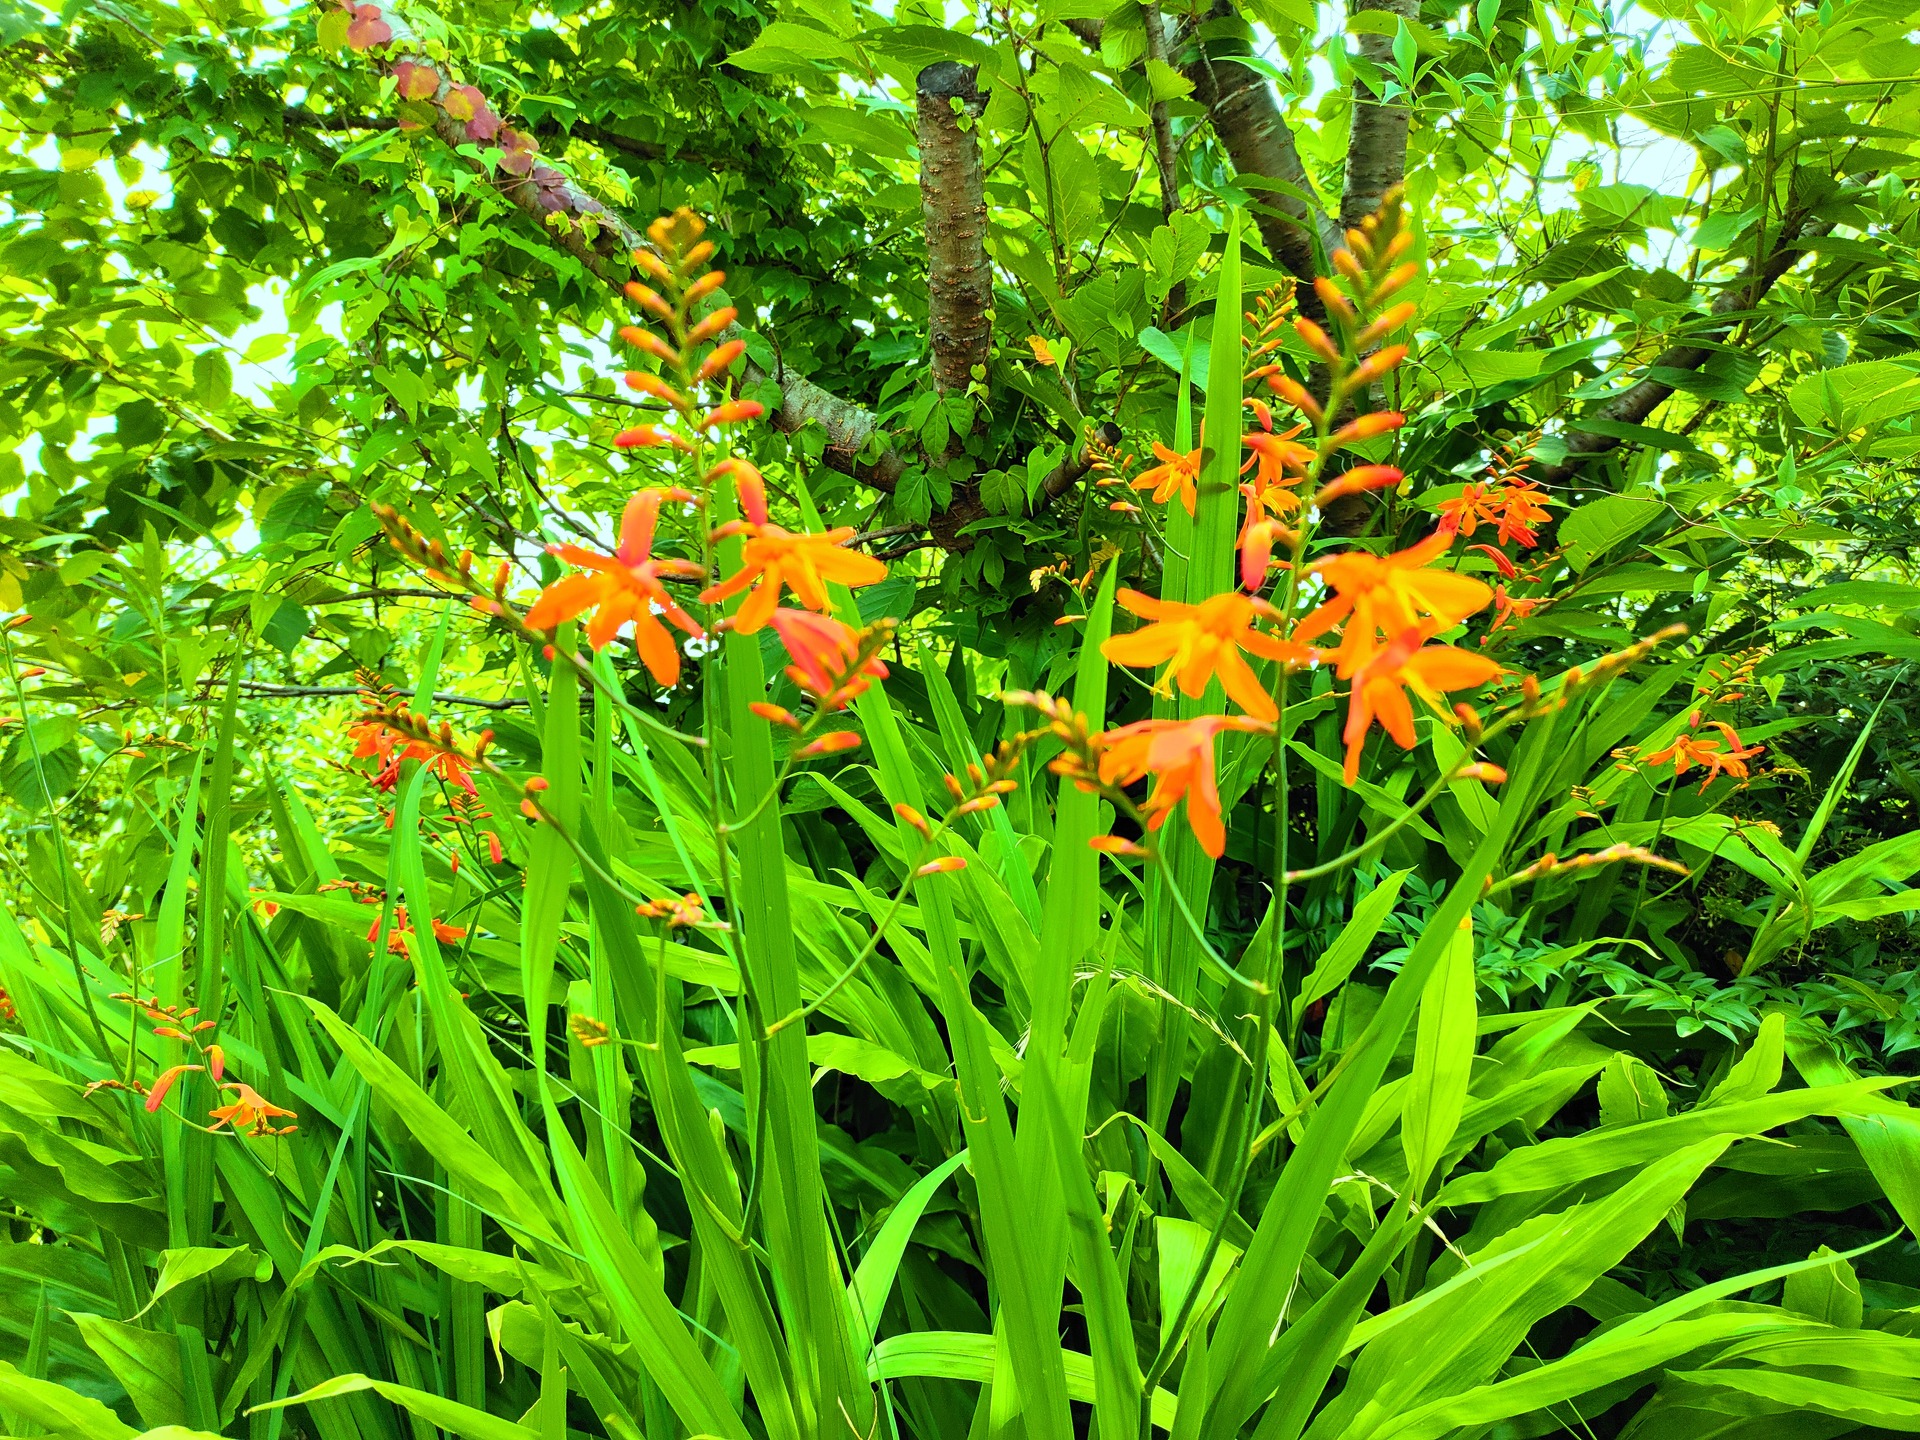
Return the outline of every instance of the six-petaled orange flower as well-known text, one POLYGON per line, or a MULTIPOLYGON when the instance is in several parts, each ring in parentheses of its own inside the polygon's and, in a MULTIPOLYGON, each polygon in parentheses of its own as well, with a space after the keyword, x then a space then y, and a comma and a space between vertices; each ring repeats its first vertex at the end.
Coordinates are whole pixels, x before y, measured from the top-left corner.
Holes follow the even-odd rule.
POLYGON ((681 651, 660 621, 660 615, 690 636, 699 637, 704 631, 665 591, 663 578, 701 579, 701 567, 690 560, 652 556, 652 547, 660 506, 666 498, 684 498, 686 493, 650 488, 638 492, 626 505, 614 554, 602 555, 580 546, 548 545, 548 551, 583 571, 548 585, 524 619, 532 630, 549 630, 587 611, 595 610, 585 635, 591 648, 602 649, 631 621, 636 648, 654 679, 665 688, 678 683, 681 651))
POLYGON ((853 673, 861 647, 860 633, 834 617, 781 607, 768 617, 794 662, 785 671, 802 690, 814 696, 826 709, 837 710, 869 688, 869 678, 887 678, 887 666, 876 656, 871 656, 853 673))
POLYGON ((1225 851, 1225 834, 1215 770, 1215 736, 1225 731, 1256 731, 1263 727, 1249 717, 1209 716, 1188 720, 1150 719, 1117 728, 1097 737, 1101 749, 1100 774, 1103 783, 1125 786, 1151 774, 1156 782, 1142 808, 1149 815, 1149 830, 1158 830, 1175 805, 1185 798, 1188 822, 1200 846, 1217 860, 1225 851))
POLYGON ((394 791, 400 779, 402 763, 409 759, 422 762, 431 773, 470 796, 478 794, 472 775, 474 760, 465 754, 442 749, 396 730, 378 715, 367 715, 350 727, 347 735, 356 743, 350 759, 376 758, 380 763, 373 777, 375 787, 384 791, 394 791))
POLYGON ((1482 483, 1466 483, 1459 495, 1442 503, 1439 509, 1442 530, 1469 536, 1475 534, 1480 523, 1497 523, 1498 511, 1493 498, 1494 486, 1482 483))
POLYGON ((1216 595, 1198 606, 1156 599, 1134 590, 1121 590, 1116 598, 1125 608, 1152 622, 1138 631, 1106 640, 1101 652, 1109 661, 1128 666, 1150 666, 1169 661, 1162 684, 1172 681, 1189 697, 1200 698, 1211 679, 1217 675, 1227 695, 1249 714, 1267 722, 1277 718, 1277 706, 1260 683, 1240 651, 1283 663, 1303 663, 1311 657, 1302 647, 1254 628, 1257 620, 1277 614, 1264 602, 1233 592, 1216 595))
POLYGON ((856 532, 852 527, 839 527, 819 534, 791 532, 770 522, 763 487, 756 470, 738 460, 728 464, 734 474, 744 520, 722 528, 722 534, 745 534, 740 570, 701 593, 701 600, 712 604, 754 587, 734 618, 734 628, 741 634, 755 633, 772 620, 783 585, 806 607, 820 612, 829 606, 826 584, 833 581, 853 588, 872 584, 886 577, 886 564, 873 557, 843 548, 856 532))
POLYGON ((244 1133, 256 1138, 293 1133, 295 1126, 276 1128, 269 1123, 275 1118, 297 1119, 297 1113, 272 1104, 251 1087, 241 1082, 230 1082, 221 1086, 222 1091, 235 1092, 237 1097, 231 1103, 210 1110, 214 1130, 230 1123, 236 1133, 244 1133))
POLYGON ((1707 773, 1700 788, 1702 793, 1721 773, 1736 779, 1746 779, 1749 775, 1747 761, 1763 752, 1764 746, 1745 746, 1733 727, 1723 722, 1711 721, 1707 725, 1719 731, 1730 748, 1722 750, 1719 739, 1684 732, 1665 748, 1645 757, 1650 768, 1672 763, 1676 778, 1683 775, 1696 764, 1705 768, 1707 773))
POLYGON ((1500 498, 1498 541, 1503 544, 1513 540, 1528 550, 1538 546, 1538 538, 1535 527, 1549 519, 1548 512, 1540 502, 1538 490, 1528 482, 1507 485, 1500 498))
POLYGON ((1145 471, 1131 482, 1134 490, 1152 490, 1155 502, 1166 504, 1177 495, 1189 516, 1195 513, 1197 498, 1197 482, 1202 452, 1201 446, 1182 456, 1155 440, 1152 446, 1154 457, 1162 463, 1145 471))
POLYGON ((1452 572, 1427 568, 1450 546, 1453 536, 1443 529, 1407 550, 1381 557, 1362 551, 1345 552, 1318 563, 1312 568, 1336 593, 1299 623, 1292 638, 1303 644, 1344 623, 1343 640, 1327 657, 1336 661, 1340 678, 1350 678, 1393 638, 1426 622, 1432 634, 1452 626, 1485 607, 1492 598, 1492 589, 1480 580, 1452 572))
POLYGON ((1349 785, 1357 779, 1361 754, 1368 731, 1375 720, 1404 749, 1414 748, 1413 712, 1406 692, 1410 690, 1440 711, 1440 692, 1475 688, 1501 675, 1501 667, 1486 657, 1447 646, 1423 646, 1422 630, 1410 627, 1361 666, 1353 678, 1348 717, 1343 736, 1346 747, 1344 774, 1349 785))

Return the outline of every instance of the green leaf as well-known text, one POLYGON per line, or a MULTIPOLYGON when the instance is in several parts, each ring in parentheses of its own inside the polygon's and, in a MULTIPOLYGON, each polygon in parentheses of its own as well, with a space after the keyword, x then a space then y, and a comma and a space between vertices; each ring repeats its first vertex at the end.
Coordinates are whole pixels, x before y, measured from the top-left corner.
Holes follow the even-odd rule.
POLYGON ((1920 411, 1920 356, 1909 355, 1896 360, 1873 360, 1822 371, 1795 381, 1788 391, 1788 403, 1797 419, 1808 427, 1848 431, 1920 411))
POLYGON ((1851 1264, 1828 1247, 1822 1244, 1810 1258, 1824 1262, 1787 1278, 1782 1301, 1783 1307, 1820 1323, 1847 1329, 1859 1329, 1864 1315, 1864 1304, 1858 1278, 1851 1264))
POLYGON ((360 1373, 327 1380, 297 1395, 253 1407, 248 1413, 266 1412, 369 1390, 434 1426, 462 1440, 542 1440, 537 1431, 480 1410, 413 1387, 372 1379, 360 1373))
POLYGON ((1475 977, 1472 920, 1464 920, 1427 981, 1420 1004, 1412 1070, 1402 1123, 1402 1140, 1408 1166, 1410 1195, 1422 1195, 1432 1170, 1452 1140, 1465 1103, 1476 1046, 1475 977))

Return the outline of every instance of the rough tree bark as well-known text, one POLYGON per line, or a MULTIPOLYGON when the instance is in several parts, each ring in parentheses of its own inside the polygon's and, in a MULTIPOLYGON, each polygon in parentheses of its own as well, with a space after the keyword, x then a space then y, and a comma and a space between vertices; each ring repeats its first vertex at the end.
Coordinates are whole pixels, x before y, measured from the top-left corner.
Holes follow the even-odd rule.
MULTIPOLYGON (((1376 211, 1387 192, 1403 182, 1411 113, 1407 95, 1386 103, 1362 75, 1356 74, 1352 87, 1353 107, 1340 216, 1341 230, 1356 228, 1364 217, 1376 211)), ((1357 37, 1360 58, 1383 70, 1392 64, 1393 33, 1363 33, 1357 37)), ((1379 12, 1398 19, 1413 20, 1418 14, 1420 0, 1354 0, 1349 13, 1379 12)))
POLYGON ((945 60, 926 67, 918 76, 916 99, 921 191, 928 260, 929 328, 932 376, 936 392, 963 394, 987 365, 991 346, 992 275, 985 251, 987 218, 977 125, 986 103, 977 88, 978 67, 945 60))
MULTIPOLYGON (((1650 371, 1695 371, 1704 366, 1724 340, 1733 333, 1740 316, 1755 309, 1773 285, 1804 257, 1803 242, 1832 232, 1835 221, 1815 221, 1808 210, 1788 211, 1765 257, 1748 263, 1739 278, 1722 290, 1709 309, 1709 323, 1687 342, 1664 350, 1653 361, 1650 371)), ((1641 424, 1676 391, 1650 375, 1580 417, 1629 424, 1641 424)), ((1623 444, 1622 438, 1580 429, 1576 419, 1567 433, 1568 453, 1564 461, 1538 471, 1534 477, 1548 483, 1563 483, 1577 475, 1584 461, 1608 453, 1623 444)))
MULTIPOLYGON (((1310 285, 1316 273, 1316 245, 1328 253, 1340 243, 1340 230, 1306 198, 1314 193, 1291 131, 1265 78, 1233 57, 1249 53, 1245 40, 1215 39, 1200 43, 1184 68, 1195 87, 1195 98, 1207 107, 1213 127, 1240 177, 1262 177, 1283 183, 1293 192, 1276 190, 1256 191, 1252 209, 1268 252, 1302 283, 1297 302, 1302 313, 1317 317, 1324 312, 1310 285)), ((1224 18, 1235 13, 1229 0, 1217 0, 1209 18, 1224 18)))

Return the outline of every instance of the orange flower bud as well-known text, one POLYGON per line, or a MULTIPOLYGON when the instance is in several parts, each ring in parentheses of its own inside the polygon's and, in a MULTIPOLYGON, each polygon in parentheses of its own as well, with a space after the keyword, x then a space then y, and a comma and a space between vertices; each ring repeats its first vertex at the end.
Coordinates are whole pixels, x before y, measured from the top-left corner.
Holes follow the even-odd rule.
POLYGON ((756 702, 749 703, 750 712, 772 723, 782 725, 795 730, 800 729, 800 722, 785 708, 766 702, 756 702))
MULTIPOLYGON (((711 241, 704 241, 689 249, 675 267, 683 274, 691 273, 714 255, 716 248, 711 241)), ((711 277, 702 277, 702 281, 712 280, 700 294, 708 293, 724 281, 724 272, 712 272, 711 277)), ((701 282, 696 282, 696 286, 690 286, 686 292, 689 303, 696 298, 695 289, 701 282)))
POLYGON ((1263 402, 1251 396, 1242 402, 1244 406, 1252 411, 1258 424, 1264 432, 1270 433, 1273 427, 1271 409, 1263 402))
POLYGON ((613 446, 621 449, 652 448, 673 443, 673 437, 654 425, 641 425, 621 430, 613 439, 613 446))
POLYGON ((1485 762, 1476 762, 1463 767, 1457 774, 1455 779, 1479 781, 1491 784, 1504 784, 1508 777, 1507 772, 1501 767, 1485 762))
POLYGON ((1268 376, 1266 384, 1279 396, 1297 409, 1316 425, 1322 422, 1324 411, 1318 401, 1298 382, 1283 373, 1268 376))
POLYGON ((1313 287, 1325 306, 1330 317, 1342 325, 1350 327, 1357 322, 1357 317, 1351 305, 1332 280, 1324 276, 1317 276, 1313 287))
POLYGON ((1384 299, 1401 289, 1418 275, 1419 267, 1414 262, 1408 262, 1390 272, 1375 289, 1373 298, 1377 301, 1384 299))
POLYGON ((1297 334, 1319 357, 1331 364, 1338 363, 1342 358, 1339 350, 1321 327, 1308 319, 1302 317, 1295 320, 1294 327, 1297 334))
POLYGON ((999 797, 995 794, 988 794, 968 800, 956 808, 956 814, 969 814, 987 810, 996 807, 999 803, 999 797))
POLYGON ((1410 302, 1403 302, 1383 312, 1361 332, 1356 341, 1361 348, 1369 348, 1406 325, 1417 313, 1417 306, 1410 302))
POLYGON ((1321 489, 1313 498, 1314 507, 1321 508, 1343 496, 1397 485, 1404 477, 1401 469, 1386 465, 1365 465, 1343 473, 1321 489))
POLYGON ((1331 438, 1336 446, 1357 442, 1389 433, 1401 427, 1405 422, 1405 416, 1399 412, 1375 412, 1358 417, 1335 432, 1331 438))
POLYGON ((673 273, 657 255, 645 250, 635 250, 632 254, 632 259, 637 266, 660 281, 671 284, 675 278, 673 273))
POLYGON ((1137 843, 1122 837, 1109 835, 1091 837, 1088 842, 1089 847, 1100 852, 1115 855, 1133 857, 1144 857, 1151 853, 1137 843))
POLYGON ((670 321, 674 313, 670 304, 654 290, 636 281, 629 281, 624 288, 625 293, 630 300, 648 310, 661 319, 670 321))
POLYGON ((893 808, 896 816, 908 824, 924 837, 931 837, 931 829, 925 818, 912 807, 902 803, 896 803, 893 808))
POLYGON ((47 673, 46 667, 41 666, 27 667, 20 672, 20 678, 25 679, 37 678, 47 673))
POLYGON ((530 793, 538 793, 548 789, 550 783, 544 776, 533 776, 528 779, 523 786, 523 790, 530 793))
POLYGON ((1366 279, 1365 272, 1351 250, 1342 248, 1334 251, 1330 258, 1334 268, 1357 288, 1364 287, 1366 279))
POLYGON ((858 747, 863 741, 857 733, 849 731, 835 731, 822 736, 804 747, 798 752, 801 757, 808 758, 846 751, 858 747))
POLYGON ((699 423, 700 428, 709 429, 719 425, 732 424, 759 418, 765 413, 765 408, 760 402, 748 400, 736 400, 726 402, 710 411, 699 423))
POLYGON ((1351 382, 1357 385, 1369 384, 1389 373, 1404 360, 1408 352, 1408 347, 1404 345, 1393 345, 1381 349, 1364 359, 1351 374, 1351 382))
POLYGON ((946 873, 964 869, 966 862, 962 857, 946 856, 934 860, 919 867, 915 872, 916 877, 928 876, 939 873, 946 873))
POLYGON ((688 344, 699 344, 719 335, 735 322, 738 315, 737 308, 726 306, 716 310, 697 323, 688 333, 688 344))
POLYGON ((638 326, 625 326, 618 332, 621 339, 636 349, 651 355, 669 364, 678 365, 680 361, 679 353, 653 333, 638 326))
POLYGON ((629 389, 652 396, 681 409, 690 408, 690 402, 659 375, 644 371, 627 371, 624 376, 624 382, 629 389))
POLYGON ((184 1064, 174 1066, 161 1073, 148 1093, 144 1107, 148 1113, 156 1113, 164 1101, 166 1095, 182 1074, 192 1071, 201 1071, 204 1067, 197 1064, 184 1064))
POLYGON ((714 350, 700 367, 696 377, 699 381, 709 381, 723 374, 745 353, 744 341, 736 339, 721 345, 714 350))
POLYGON ((1259 521, 1247 527, 1240 546, 1240 576, 1242 588, 1254 593, 1263 587, 1271 564, 1272 545, 1276 526, 1271 521, 1259 521))

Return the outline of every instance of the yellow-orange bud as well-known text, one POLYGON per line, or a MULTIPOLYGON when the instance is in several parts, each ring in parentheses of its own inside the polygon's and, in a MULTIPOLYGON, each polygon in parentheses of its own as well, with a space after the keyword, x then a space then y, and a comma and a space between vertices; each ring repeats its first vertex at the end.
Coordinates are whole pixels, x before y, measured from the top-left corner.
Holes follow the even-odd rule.
POLYGON ((717 425, 730 424, 756 419, 764 414, 764 407, 760 402, 749 400, 733 400, 716 407, 699 422, 700 428, 709 429, 717 425))
POLYGON ((723 306, 701 320, 688 333, 688 344, 700 344, 722 333, 738 319, 738 313, 735 307, 723 306))
POLYGON ((1320 423, 1325 414, 1318 401, 1298 382, 1283 373, 1268 375, 1266 383, 1271 390, 1297 409, 1315 424, 1320 423))
POLYGON ((718 347, 709 355, 696 374, 699 381, 708 381, 724 373, 744 354, 745 346, 743 341, 736 339, 718 347))
POLYGON ((1405 416, 1399 412, 1386 411, 1372 413, 1360 416, 1335 432, 1331 438, 1336 445, 1343 445, 1376 437, 1397 430, 1405 423, 1405 416))
POLYGON ((1354 384, 1369 384, 1387 375, 1404 360, 1408 352, 1408 347, 1404 345, 1395 345, 1382 348, 1362 361, 1351 374, 1354 384))
POLYGON ((1410 321, 1417 312, 1417 307, 1411 302, 1403 302, 1383 312, 1361 332, 1355 342, 1362 348, 1369 348, 1400 329, 1410 321))
POLYGON ((945 856, 922 865, 915 872, 916 876, 928 876, 939 873, 946 873, 964 869, 966 862, 962 857, 945 856))
POLYGON ((634 348, 659 359, 668 364, 679 365, 680 353, 651 332, 639 326, 626 326, 619 331, 620 338, 634 348))
POLYGON ((662 320, 670 320, 674 314, 672 308, 665 299, 652 289, 636 281, 629 281, 624 288, 627 297, 635 303, 650 311, 662 320))
POLYGON ((1314 496, 1313 504, 1317 508, 1323 508, 1334 500, 1344 496, 1397 485, 1405 477, 1400 469, 1387 465, 1364 465, 1343 473, 1325 486, 1314 496))
POLYGON ((1303 317, 1295 319, 1294 327, 1297 334, 1316 355, 1331 364, 1337 364, 1341 359, 1341 353, 1324 330, 1312 321, 1303 317))
POLYGON ((822 736, 801 749, 798 753, 802 757, 814 757, 857 748, 863 742, 857 733, 849 731, 835 731, 822 736))
POLYGON ((643 371, 627 371, 624 376, 624 382, 628 388, 664 401, 678 408, 687 408, 689 403, 683 395, 656 374, 643 371))
POLYGON ((1351 305, 1332 280, 1324 276, 1317 276, 1313 287, 1325 306, 1330 316, 1345 326, 1351 326, 1358 320, 1351 305))

